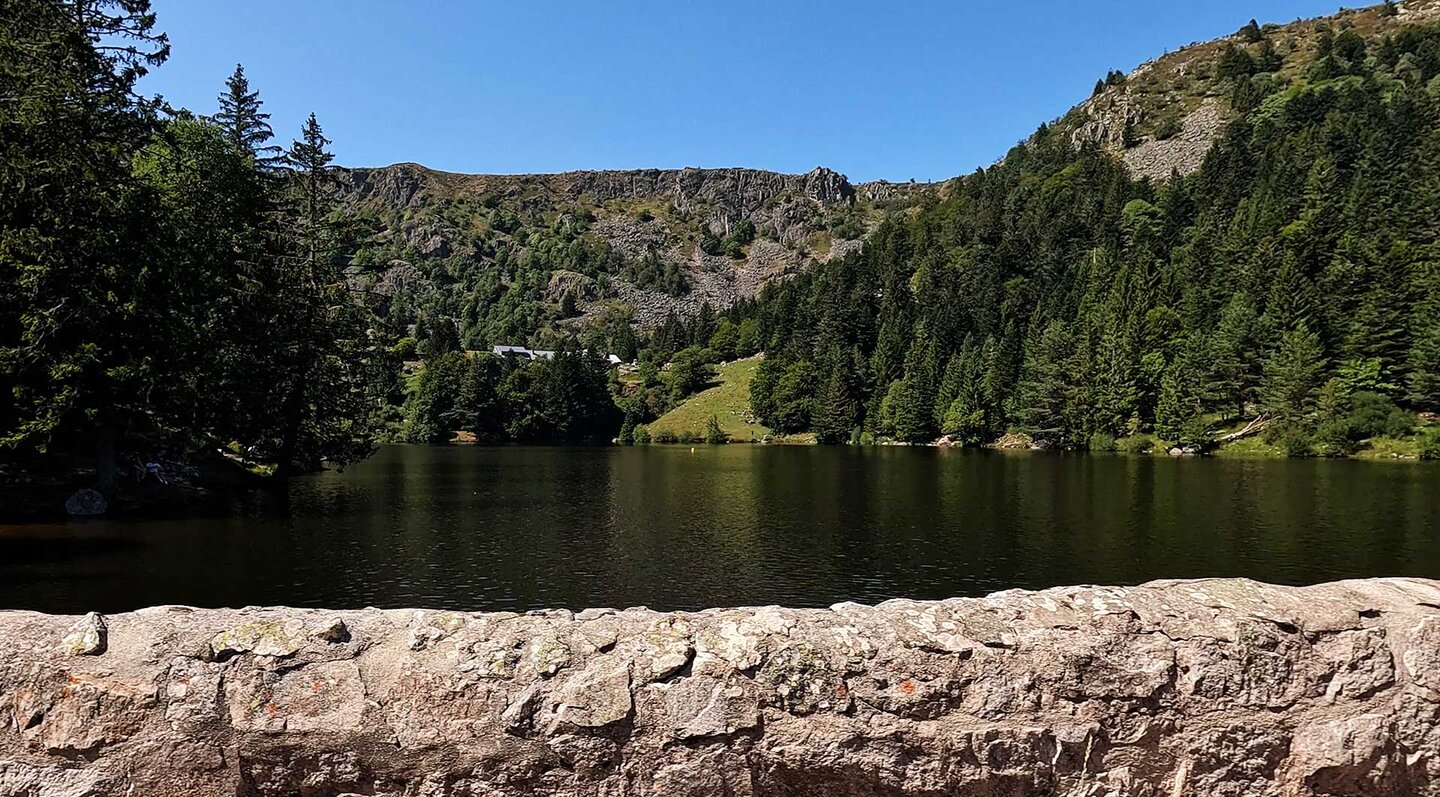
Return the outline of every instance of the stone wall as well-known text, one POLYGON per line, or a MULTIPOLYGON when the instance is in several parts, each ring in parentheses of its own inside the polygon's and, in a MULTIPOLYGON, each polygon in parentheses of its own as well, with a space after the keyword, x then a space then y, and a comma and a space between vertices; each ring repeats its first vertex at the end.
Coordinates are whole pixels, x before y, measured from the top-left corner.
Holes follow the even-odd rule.
POLYGON ((1334 795, 1440 794, 1440 582, 1390 578, 1290 589, 1237 580, 1162 582, 1131 588, 1063 588, 939 602, 891 601, 874 608, 844 603, 827 610, 741 609, 667 614, 640 609, 481 614, 415 610, 198 609, 162 607, 102 618, 0 612, 0 796, 397 795, 435 797, 494 795, 1334 795))

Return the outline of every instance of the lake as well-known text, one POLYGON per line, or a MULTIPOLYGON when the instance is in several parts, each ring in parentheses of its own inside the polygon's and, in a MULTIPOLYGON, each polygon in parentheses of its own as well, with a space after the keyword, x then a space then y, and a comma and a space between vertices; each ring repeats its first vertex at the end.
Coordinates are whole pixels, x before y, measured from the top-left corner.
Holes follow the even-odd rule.
POLYGON ((247 498, 225 517, 123 519, 0 527, 0 606, 57 612, 118 611, 156 604, 429 607, 474 610, 650 606, 659 609, 768 604, 823 606, 841 601, 876 602, 892 597, 937 598, 1079 583, 1132 584, 1156 578, 1243 576, 1293 585, 1369 575, 1440 577, 1440 465, 1356 461, 1180 459, 1123 456, 897 448, 828 448, 730 445, 632 448, 388 447, 347 472, 318 474, 247 498))

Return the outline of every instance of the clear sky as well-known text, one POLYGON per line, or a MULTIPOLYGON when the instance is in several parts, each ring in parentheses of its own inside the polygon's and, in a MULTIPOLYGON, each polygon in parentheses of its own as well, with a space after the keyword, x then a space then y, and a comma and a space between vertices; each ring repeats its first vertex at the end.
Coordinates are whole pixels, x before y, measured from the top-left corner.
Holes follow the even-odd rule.
POLYGON ((1336 12, 1336 0, 1034 0, 1023 2, 992 0, 554 0, 152 0, 161 26, 172 38, 173 58, 144 82, 145 89, 200 113, 209 113, 235 62, 243 63, 285 144, 308 112, 316 111, 342 164, 358 166, 413 161, 449 171, 515 173, 614 168, 746 166, 798 173, 823 164, 859 180, 941 180, 992 163, 1039 125, 1084 99, 1108 68, 1129 69, 1170 49, 1233 32, 1252 17, 1279 22, 1336 12))

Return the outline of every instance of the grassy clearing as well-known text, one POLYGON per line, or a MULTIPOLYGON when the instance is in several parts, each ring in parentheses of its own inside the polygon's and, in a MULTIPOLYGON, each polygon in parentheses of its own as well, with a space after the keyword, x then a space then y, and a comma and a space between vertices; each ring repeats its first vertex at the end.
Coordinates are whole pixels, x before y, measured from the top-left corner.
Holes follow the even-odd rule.
POLYGON ((1420 459, 1421 441, 1419 436, 1409 438, 1399 439, 1387 437, 1375 437, 1366 442, 1368 447, 1358 452, 1354 456, 1361 459, 1403 459, 1416 460, 1420 459))
POLYGON ((761 358, 757 356, 721 365, 717 368, 718 378, 715 386, 689 397, 683 403, 648 426, 652 438, 658 433, 669 432, 678 436, 687 432, 703 437, 709 419, 714 416, 722 429, 736 442, 758 441, 771 431, 758 423, 746 423, 745 419, 750 416, 749 403, 750 387, 761 358))
POLYGON ((1245 438, 1223 446, 1214 451, 1214 456, 1229 458, 1287 458, 1287 453, 1283 447, 1265 442, 1262 434, 1257 436, 1245 438))

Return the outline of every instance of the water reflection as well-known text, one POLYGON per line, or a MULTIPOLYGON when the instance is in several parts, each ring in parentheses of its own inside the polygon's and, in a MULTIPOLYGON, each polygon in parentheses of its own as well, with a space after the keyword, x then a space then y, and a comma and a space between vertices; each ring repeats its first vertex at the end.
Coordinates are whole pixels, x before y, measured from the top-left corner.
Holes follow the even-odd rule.
POLYGON ((896 596, 932 598, 1073 583, 1135 583, 1153 578, 1241 575, 1290 584, 1375 575, 1440 576, 1440 468, 1428 465, 1321 461, 1229 461, 884 448, 842 449, 731 446, 598 449, 393 447, 343 474, 324 474, 251 496, 227 518, 92 522, 0 528, 0 606, 56 611, 119 610, 167 602, 198 605, 425 606, 470 609, 649 605, 660 609, 745 604, 825 605, 844 600, 873 602, 896 596))

